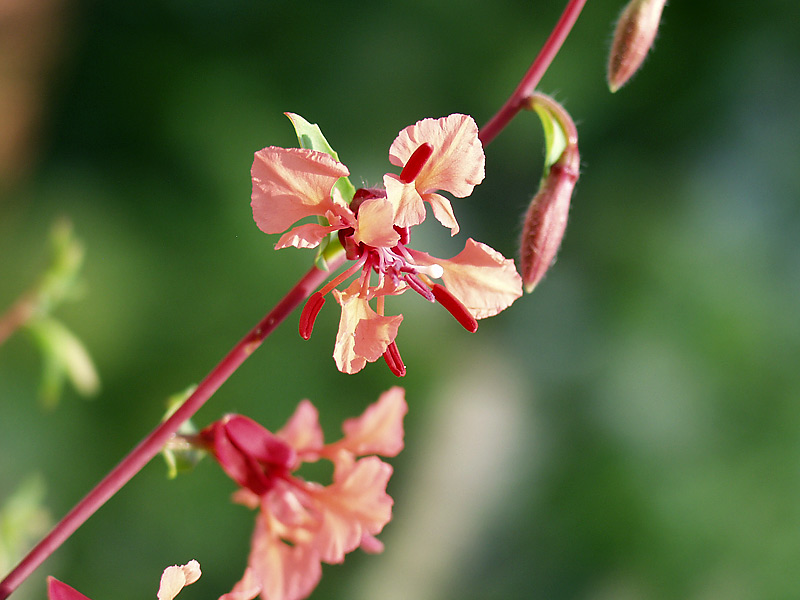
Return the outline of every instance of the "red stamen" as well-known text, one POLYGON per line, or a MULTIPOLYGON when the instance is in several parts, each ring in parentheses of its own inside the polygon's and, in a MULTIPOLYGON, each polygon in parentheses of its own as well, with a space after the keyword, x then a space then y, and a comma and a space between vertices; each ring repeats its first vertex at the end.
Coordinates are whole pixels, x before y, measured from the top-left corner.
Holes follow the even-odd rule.
POLYGON ((383 356, 388 366, 393 374, 399 377, 405 376, 406 372, 406 368, 399 353, 396 343, 393 340, 388 346, 386 351, 384 352, 383 356))
POLYGON ((303 339, 308 340, 312 333, 315 320, 325 302, 324 296, 318 291, 311 295, 304 306, 299 321, 299 333, 303 339))
POLYGON ((438 302, 447 310, 451 313, 454 317, 464 328, 473 333, 477 331, 478 327, 478 322, 472 315, 464 305, 443 286, 439 284, 434 284, 432 290, 433 294, 438 302))
POLYGON ((402 182, 407 184, 415 180, 418 175, 433 153, 433 146, 426 142, 419 146, 411 155, 405 165, 399 177, 402 182))

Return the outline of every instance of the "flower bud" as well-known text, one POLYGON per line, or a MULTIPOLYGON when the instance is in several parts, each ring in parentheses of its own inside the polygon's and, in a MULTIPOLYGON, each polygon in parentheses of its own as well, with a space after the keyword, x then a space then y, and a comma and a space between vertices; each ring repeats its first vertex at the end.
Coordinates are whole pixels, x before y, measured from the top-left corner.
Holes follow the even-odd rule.
POLYGON ((638 70, 654 41, 658 28, 663 8, 667 0, 631 0, 622 13, 617 23, 609 57, 607 78, 610 91, 615 92, 626 83, 631 76, 638 70))
POLYGON ((520 270, 526 292, 531 293, 555 259, 565 231, 572 193, 579 174, 579 154, 576 146, 568 146, 558 161, 551 166, 548 173, 530 204, 524 220, 520 246, 520 270))
POLYGON ((565 232, 572 193, 578 178, 580 162, 577 131, 574 122, 566 110, 549 96, 536 92, 528 100, 528 108, 537 112, 543 124, 546 142, 545 172, 539 190, 532 200, 525 216, 520 243, 520 271, 525 289, 528 293, 532 292, 555 259, 565 232))

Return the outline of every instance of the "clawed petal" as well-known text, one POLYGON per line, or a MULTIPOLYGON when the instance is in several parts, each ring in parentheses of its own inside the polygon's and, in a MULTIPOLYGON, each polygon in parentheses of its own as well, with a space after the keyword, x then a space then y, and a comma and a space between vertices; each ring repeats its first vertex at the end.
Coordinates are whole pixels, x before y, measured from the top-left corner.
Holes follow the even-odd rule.
POLYGON ((340 371, 351 374, 360 371, 367 362, 373 362, 382 356, 388 346, 396 337, 398 328, 402 320, 402 316, 380 316, 369 306, 368 301, 357 294, 357 280, 345 293, 334 289, 333 293, 342 308, 342 312, 334 352, 334 359, 340 371))
POLYGON ((386 198, 375 198, 364 201, 360 206, 354 236, 355 241, 374 247, 392 247, 396 245, 400 238, 399 234, 394 229, 394 210, 392 205, 386 198))
POLYGON ((394 387, 382 394, 378 401, 370 405, 361 416, 346 420, 342 427, 345 437, 340 441, 330 445, 338 450, 344 449, 358 456, 370 454, 378 454, 384 456, 396 456, 403 448, 403 417, 407 412, 408 408, 404 398, 404 388, 394 387))
POLYGON ((402 130, 390 148, 389 152, 391 164, 402 167, 420 145, 427 142, 433 146, 433 153, 416 178, 416 187, 422 193, 445 190, 460 198, 468 196, 472 193, 474 186, 483 181, 485 159, 481 142, 478 137, 478 127, 471 117, 461 114, 454 114, 438 119, 424 119, 402 130))
POLYGON ((451 203, 447 199, 437 193, 424 194, 424 200, 431 204, 435 218, 444 226, 450 228, 452 236, 456 235, 460 230, 453 211, 451 203))
POLYGON ((167 567, 163 573, 160 582, 160 586, 157 595, 158 600, 173 600, 184 587, 193 583, 198 580, 201 574, 199 563, 195 559, 184 565, 167 567))
POLYGON ((383 179, 387 195, 387 199, 392 205, 394 209, 394 223, 400 227, 409 227, 420 224, 425 219, 426 213, 423 200, 413 182, 407 183, 401 182, 397 176, 390 174, 386 174, 383 179))
POLYGON ((275 250, 291 246, 298 248, 312 248, 318 246, 321 241, 330 233, 339 229, 341 227, 334 225, 321 225, 317 223, 307 223, 293 228, 283 235, 279 239, 275 246, 275 250))
POLYGON ((323 561, 330 563, 342 562, 346 553, 350 552, 361 544, 364 534, 374 535, 380 532, 391 518, 392 500, 386 493, 386 486, 392 472, 392 467, 378 458, 373 456, 353 462, 345 460, 337 461, 334 473, 334 483, 321 489, 313 495, 317 503, 316 507, 322 515, 321 527, 314 541, 314 545, 323 561))
POLYGON ((324 445, 323 433, 318 421, 318 411, 310 401, 302 400, 287 424, 275 434, 283 439, 299 453, 316 452, 324 445))
POLYGON ((243 578, 235 585, 232 591, 220 597, 219 600, 254 600, 259 594, 261 590, 261 584, 254 570, 249 566, 245 571, 243 578))
POLYGON ((297 221, 310 216, 324 216, 327 211, 338 210, 331 196, 333 186, 339 178, 349 175, 349 170, 326 153, 296 148, 268 147, 256 152, 251 172, 253 187, 251 204, 254 218, 259 228, 266 233, 281 233, 297 221))
POLYGON ((262 598, 272 600, 299 600, 307 597, 318 583, 321 576, 321 566, 318 553, 307 545, 300 544, 292 546, 284 542, 269 528, 265 514, 258 514, 248 565, 248 571, 232 593, 239 592, 239 596, 224 596, 219 600, 250 600, 256 596, 249 595, 257 587, 262 598))
POLYGON ((449 260, 437 259, 425 253, 409 249, 415 261, 422 265, 438 264, 445 270, 442 278, 447 288, 470 312, 477 319, 486 318, 497 314, 512 304, 522 293, 522 282, 512 259, 506 259, 498 252, 488 246, 469 238, 463 251, 449 260))

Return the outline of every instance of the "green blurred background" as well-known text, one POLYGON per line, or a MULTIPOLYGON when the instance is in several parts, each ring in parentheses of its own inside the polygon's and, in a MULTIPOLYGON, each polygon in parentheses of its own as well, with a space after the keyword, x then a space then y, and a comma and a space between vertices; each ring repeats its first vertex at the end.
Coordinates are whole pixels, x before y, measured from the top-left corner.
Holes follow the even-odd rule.
MULTIPOLYGON (((443 310, 405 295, 388 308, 406 314, 398 341, 409 375, 400 382, 380 362, 351 377, 337 373, 331 355, 339 311, 325 307, 310 342, 299 338, 294 314, 195 417, 198 426, 236 410, 278 429, 302 397, 317 403, 329 440, 337 437, 339 424, 399 382, 408 389, 407 448, 394 462, 395 516, 382 535, 387 551, 375 557, 354 552, 343 566, 327 566, 314 599, 785 599, 800 597, 800 193, 800 34, 800 4, 793 1, 671 2, 655 50, 636 79, 613 97, 606 89, 603 71, 619 0, 591 0, 539 89, 561 100, 579 124, 583 168, 559 261, 538 290, 469 335, 443 310)), ((33 472, 45 482, 45 507, 58 519, 160 419, 166 397, 199 380, 282 295, 309 265, 310 251, 271 250, 276 239, 257 230, 249 208, 251 154, 263 146, 296 144, 285 110, 317 122, 359 183, 375 184, 389 167, 386 150, 399 130, 421 118, 465 111, 484 124, 507 97, 537 52, 563 8, 563 1, 296 2, 257 0, 149 0, 139 1, 0 0, 2 180, 0 203, 0 311, 33 284, 48 262, 47 235, 53 222, 66 215, 87 247, 85 297, 56 313, 83 340, 96 361, 103 387, 97 398, 86 402, 68 388, 56 410, 43 410, 36 400, 41 360, 29 339, 19 333, 0 347, 0 504, 33 472)), ((244 569, 254 515, 228 501, 234 486, 208 459, 191 475, 169 482, 157 459, 73 536, 18 592, 19 598, 45 598, 45 575, 53 574, 96 600, 152 598, 163 567, 197 558, 205 575, 180 598, 213 599, 230 589, 244 569)), ((469 199, 453 203, 464 233, 452 241, 440 226, 417 232, 411 245, 447 257, 459 251, 467 234, 515 257, 521 214, 539 182, 542 157, 542 130, 534 115, 522 115, 487 148, 487 178, 469 199)))

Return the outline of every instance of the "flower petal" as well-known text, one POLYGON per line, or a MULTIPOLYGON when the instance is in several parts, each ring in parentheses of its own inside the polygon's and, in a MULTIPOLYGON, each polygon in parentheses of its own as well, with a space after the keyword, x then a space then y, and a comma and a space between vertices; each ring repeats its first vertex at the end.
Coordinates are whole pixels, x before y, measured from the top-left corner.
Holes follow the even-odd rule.
POLYGON ((91 600, 70 586, 58 580, 51 576, 47 578, 48 596, 49 600, 91 600))
POLYGON ((358 295, 358 279, 344 292, 333 290, 334 295, 342 308, 342 312, 334 352, 334 358, 340 371, 351 374, 360 371, 367 362, 373 362, 382 356, 388 346, 396 337, 398 328, 402 320, 402 315, 394 316, 380 316, 369 306, 368 301, 358 295))
POLYGON ((506 259, 500 253, 488 246, 469 238, 466 243, 464 250, 450 260, 438 259, 422 252, 408 249, 415 261, 422 265, 438 264, 445 270, 442 278, 447 288, 469 311, 477 319, 486 318, 497 314, 512 304, 522 293, 522 282, 512 259, 506 259))
POLYGON ((307 597, 318 583, 321 577, 321 566, 318 553, 307 544, 290 545, 284 542, 269 528, 267 518, 261 512, 257 517, 248 564, 248 568, 243 579, 235 586, 231 594, 240 594, 223 596, 220 600, 252 600, 255 596, 250 594, 258 587, 261 597, 270 600, 299 600, 307 597))
POLYGON ((403 418, 408 410, 404 395, 404 389, 400 387, 393 387, 381 395, 377 402, 370 405, 361 416, 345 420, 342 427, 345 437, 341 440, 329 446, 338 449, 344 449, 358 456, 370 454, 378 454, 384 456, 395 456, 403 449, 404 441, 403 418))
POLYGON ((312 248, 318 246, 322 239, 332 232, 341 228, 337 225, 329 225, 327 226, 316 223, 306 223, 293 228, 280 237, 275 246, 276 250, 291 246, 298 248, 312 248))
POLYGON ((434 148, 433 153, 414 181, 421 194, 438 190, 445 190, 460 198, 468 196, 472 193, 474 186, 479 184, 484 178, 485 159, 482 145, 478 137, 478 128, 474 120, 469 116, 461 114, 453 114, 439 119, 424 119, 402 130, 390 148, 390 162, 397 166, 403 166, 417 148, 424 143, 430 143, 434 148))
POLYGON ((327 211, 337 209, 331 195, 332 187, 340 177, 349 175, 348 169, 328 154, 311 150, 296 148, 267 147, 255 153, 254 162, 251 171, 253 188, 251 204, 255 221, 259 228, 266 233, 281 233, 300 219, 311 216, 324 216, 327 211))
POLYGON ((184 587, 193 583, 198 580, 201 574, 199 563, 195 559, 185 565, 179 566, 171 566, 166 568, 163 573, 160 582, 160 586, 157 595, 158 600, 173 600, 184 587))
POLYGON ((424 203, 413 182, 403 183, 396 175, 386 174, 383 180, 387 195, 387 199, 394 208, 394 223, 400 227, 410 227, 419 224, 424 221, 426 214, 424 203))
POLYGON ((208 444, 216 459, 230 477, 240 485, 259 495, 263 494, 272 487, 274 473, 288 470, 296 461, 295 451, 286 442, 251 419, 240 415, 228 415, 220 421, 213 423, 200 432, 200 437, 208 444))
POLYGON ((394 229, 394 209, 391 203, 385 198, 375 198, 364 201, 358 209, 357 222, 354 235, 355 242, 362 242, 367 245, 375 247, 386 247, 390 248, 396 245, 401 236, 394 229))
POLYGON ((323 433, 318 420, 318 411, 309 400, 302 400, 285 426, 275 434, 294 448, 298 453, 315 452, 322 448, 324 442, 323 433))
POLYGON ((443 225, 451 229, 451 236, 456 235, 460 230, 453 211, 451 203, 447 199, 440 195, 435 193, 430 193, 423 196, 424 200, 431 204, 435 218, 443 225))
POLYGON ((219 600, 254 600, 259 594, 261 590, 261 585, 255 572, 250 566, 245 571, 243 578, 236 584, 232 590, 219 598, 219 600))
POLYGON ((393 500, 386 492, 386 486, 392 473, 392 467, 374 455, 354 462, 345 459, 337 461, 334 472, 334 483, 315 492, 316 507, 322 516, 322 523, 319 531, 313 541, 314 548, 318 551, 322 560, 329 563, 343 562, 345 554, 354 550, 361 544, 365 534, 374 535, 380 532, 391 519, 393 500))

